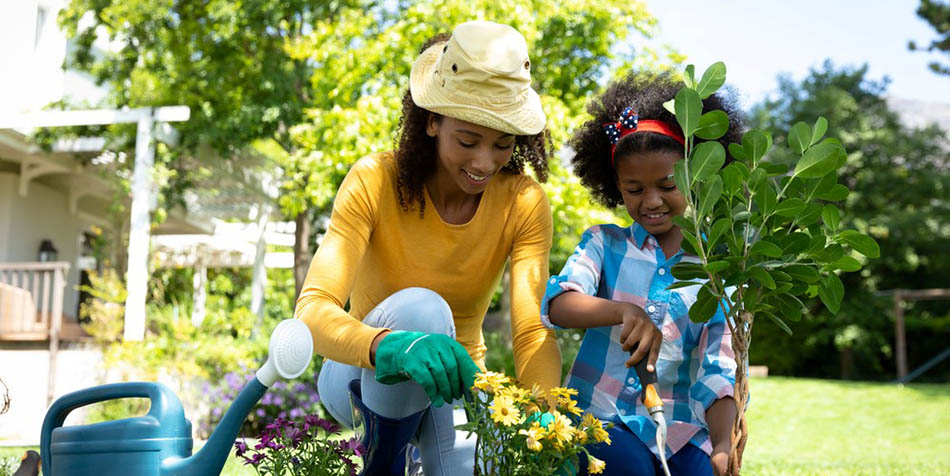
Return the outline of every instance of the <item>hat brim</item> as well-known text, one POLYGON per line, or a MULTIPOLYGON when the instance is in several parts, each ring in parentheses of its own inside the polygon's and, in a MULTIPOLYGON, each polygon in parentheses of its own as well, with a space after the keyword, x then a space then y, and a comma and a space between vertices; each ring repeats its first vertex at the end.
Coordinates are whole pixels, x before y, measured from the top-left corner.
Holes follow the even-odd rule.
POLYGON ((486 107, 491 102, 491 109, 475 104, 468 104, 449 94, 445 90, 436 80, 435 67, 445 42, 440 42, 426 49, 417 59, 413 65, 410 74, 410 93, 415 104, 424 109, 446 116, 465 121, 514 135, 535 135, 544 130, 546 118, 542 108, 540 98, 531 87, 525 93, 513 98, 484 98, 486 107))

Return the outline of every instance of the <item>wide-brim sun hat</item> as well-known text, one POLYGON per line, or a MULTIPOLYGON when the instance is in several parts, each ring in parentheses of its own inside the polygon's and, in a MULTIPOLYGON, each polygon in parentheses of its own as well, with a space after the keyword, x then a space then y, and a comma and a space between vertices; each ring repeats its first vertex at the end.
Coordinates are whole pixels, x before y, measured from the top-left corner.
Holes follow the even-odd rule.
POLYGON ((448 41, 436 43, 425 50, 413 64, 410 74, 410 93, 415 104, 426 110, 514 135, 532 135, 540 133, 544 129, 546 119, 539 96, 531 87, 530 62, 526 41, 520 33, 510 26, 486 21, 470 21, 457 26, 448 41))

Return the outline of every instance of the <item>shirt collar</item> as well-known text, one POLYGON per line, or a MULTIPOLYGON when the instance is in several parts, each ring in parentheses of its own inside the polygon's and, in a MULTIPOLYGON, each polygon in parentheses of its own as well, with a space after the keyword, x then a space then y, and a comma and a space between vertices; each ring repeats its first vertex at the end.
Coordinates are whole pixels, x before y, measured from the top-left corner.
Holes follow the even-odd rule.
POLYGON ((646 241, 647 237, 651 236, 640 224, 635 222, 632 226, 633 230, 633 236, 637 247, 642 249, 646 241))

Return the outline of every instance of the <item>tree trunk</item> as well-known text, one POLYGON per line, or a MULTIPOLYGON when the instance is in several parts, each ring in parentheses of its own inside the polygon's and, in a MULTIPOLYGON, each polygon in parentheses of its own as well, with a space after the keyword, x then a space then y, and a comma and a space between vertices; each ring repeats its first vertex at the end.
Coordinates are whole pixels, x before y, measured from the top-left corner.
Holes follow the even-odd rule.
POLYGON ((748 365, 748 350, 754 316, 748 312, 741 310, 738 321, 735 325, 732 336, 732 343, 737 365, 736 374, 734 399, 736 403, 737 411, 732 431, 731 448, 728 472, 729 476, 739 476, 742 463, 742 457, 748 436, 748 429, 745 418, 745 411, 747 407, 749 396, 748 376, 746 372, 748 365))
POLYGON ((298 214, 295 219, 294 268, 295 290, 295 300, 300 294, 309 266, 312 257, 312 253, 309 246, 310 232, 309 212, 305 211, 298 214))

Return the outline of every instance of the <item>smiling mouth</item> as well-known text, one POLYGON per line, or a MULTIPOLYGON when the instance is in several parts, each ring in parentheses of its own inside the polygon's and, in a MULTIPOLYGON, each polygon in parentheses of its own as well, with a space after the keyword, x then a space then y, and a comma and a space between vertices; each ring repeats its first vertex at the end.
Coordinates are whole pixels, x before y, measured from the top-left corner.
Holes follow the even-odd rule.
POLYGON ((643 216, 647 217, 645 218, 656 220, 654 219, 659 219, 667 215, 667 212, 664 212, 660 213, 644 214, 643 216))
POLYGON ((482 175, 476 175, 471 173, 466 170, 463 169, 463 171, 468 178, 475 182, 483 182, 487 180, 490 176, 492 174, 482 175))

